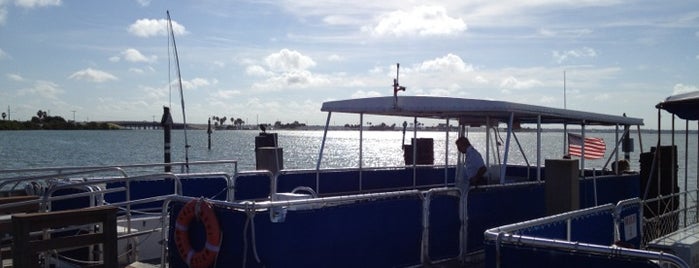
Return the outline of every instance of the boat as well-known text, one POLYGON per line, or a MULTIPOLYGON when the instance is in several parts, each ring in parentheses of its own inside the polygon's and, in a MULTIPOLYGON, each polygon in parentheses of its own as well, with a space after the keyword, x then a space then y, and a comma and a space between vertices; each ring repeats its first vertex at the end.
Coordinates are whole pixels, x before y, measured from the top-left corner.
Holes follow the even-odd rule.
MULTIPOLYGON (((19 206, 31 205, 30 213, 5 218, 5 223, 14 227, 25 217, 55 213, 77 213, 102 208, 116 223, 110 232, 117 244, 92 248, 84 252, 52 250, 34 259, 19 263, 47 262, 78 265, 94 262, 122 266, 137 262, 173 267, 317 267, 321 266, 348 267, 480 266, 485 262, 489 244, 484 242, 484 231, 498 226, 540 218, 550 214, 640 197, 640 174, 585 169, 585 159, 541 159, 541 148, 546 146, 540 137, 544 126, 560 126, 586 137, 586 129, 606 127, 617 133, 616 146, 629 139, 627 134, 633 126, 640 130, 642 119, 500 101, 442 97, 392 96, 330 101, 323 104, 321 111, 328 114, 316 168, 287 170, 281 167, 283 162, 274 133, 260 133, 255 142, 259 170, 239 171, 235 160, 82 167, 59 167, 18 170, 1 170, 0 174, 12 174, 0 180, 0 189, 7 189, 7 199, 19 195, 31 197, 0 206, 0 212, 19 206), (446 157, 443 164, 432 164, 430 142, 421 142, 417 127, 413 129, 411 144, 405 145, 406 165, 386 167, 364 167, 361 141, 357 167, 321 169, 332 114, 356 114, 360 120, 359 136, 362 137, 364 115, 374 115, 411 120, 415 126, 422 119, 444 120, 446 126, 458 125, 458 133, 451 132, 451 127, 445 128, 445 157, 455 152, 454 140, 472 128, 486 132, 485 157, 490 174, 489 183, 463 190, 456 186, 463 159, 459 156, 454 164, 446 157), (508 163, 509 155, 520 149, 517 131, 532 131, 536 129, 538 154, 525 164, 508 163), (567 186, 578 189, 577 193, 561 190, 547 191, 547 181, 575 181, 567 186), (496 136, 506 132, 503 148, 496 150, 496 136), (204 171, 224 166, 223 171, 187 173, 194 166, 204 171), (580 166, 565 168, 568 164, 579 161, 580 166), (549 204, 566 204, 552 210, 549 204), (162 167, 171 167, 174 172, 163 172, 162 167), (107 249, 119 251, 107 255, 107 249), (524 130, 521 125, 534 126, 524 130), (558 193, 547 197, 547 192, 558 193)), ((72 233, 46 226, 28 232, 43 231, 46 238, 74 241, 63 237, 75 233, 104 233, 107 222, 102 222, 97 229, 93 223, 72 233)), ((613 149, 606 162, 623 157, 619 150, 613 149)), ((46 246, 31 248, 38 252, 46 251, 46 246)), ((15 240, 6 244, 26 245, 15 240)), ((21 237, 12 227, 14 237, 21 237)), ((79 247, 69 243, 68 249, 79 247)))
MULTIPOLYGON (((588 128, 609 128, 617 134, 607 163, 620 158, 619 144, 631 144, 630 131, 643 125, 643 119, 501 101, 427 96, 398 96, 398 91, 406 91, 395 78, 393 96, 327 101, 320 109, 328 114, 316 167, 311 169, 283 169, 283 154, 276 134, 263 131, 255 140, 256 170, 239 170, 236 160, 190 161, 185 152, 185 162, 145 163, 126 165, 51 167, 0 170, 0 230, 3 234, 1 257, 18 267, 46 266, 75 267, 98 265, 108 267, 141 266, 180 267, 360 267, 481 266, 488 263, 492 247, 486 231, 506 224, 519 223, 543 217, 641 197, 641 174, 586 168, 586 145, 582 145, 579 158, 542 159, 541 149, 546 145, 541 136, 544 126, 563 126, 561 139, 566 141, 569 131, 580 132, 581 140, 586 138, 588 128), (413 121, 411 143, 396 145, 403 149, 404 165, 383 167, 364 167, 363 130, 365 114, 413 121), (320 168, 333 114, 355 114, 360 120, 358 166, 342 168, 320 168), (464 158, 459 154, 455 163, 449 163, 449 155, 456 154, 452 141, 473 129, 485 132, 485 162, 490 171, 487 185, 458 188, 464 158), (434 141, 418 135, 419 120, 443 120, 446 144, 444 164, 434 164, 434 141), (518 132, 536 130, 536 153, 531 163, 510 163, 510 153, 526 155, 517 137, 518 132), (503 132, 507 136, 501 143, 498 138, 503 132), (452 133, 452 125, 457 125, 458 133, 452 133)), ((169 109, 164 109, 163 123, 170 123, 169 109)), ((165 135, 166 145, 164 152, 169 160, 169 135, 165 135)))
POLYGON ((551 266, 582 267, 697 267, 699 263, 699 233, 697 193, 697 178, 690 178, 689 169, 696 175, 698 155, 690 155, 690 132, 699 133, 690 129, 690 122, 699 120, 699 91, 670 96, 655 106, 658 110, 658 141, 651 151, 641 154, 641 196, 617 202, 610 202, 602 205, 505 225, 489 229, 485 232, 486 256, 486 267, 528 267, 551 266), (670 142, 661 140, 661 118, 665 111, 670 114, 672 125, 670 142), (677 148, 675 141, 675 121, 677 117, 685 121, 684 136, 685 148, 677 148), (677 172, 681 168, 684 174, 677 172))

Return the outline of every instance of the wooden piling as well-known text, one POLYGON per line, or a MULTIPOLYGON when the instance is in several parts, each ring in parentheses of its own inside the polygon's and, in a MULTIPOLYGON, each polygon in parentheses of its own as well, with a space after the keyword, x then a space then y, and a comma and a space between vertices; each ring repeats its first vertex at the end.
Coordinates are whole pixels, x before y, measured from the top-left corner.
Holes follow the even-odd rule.
POLYGON ((212 132, 211 123, 211 118, 209 118, 208 121, 208 127, 207 131, 208 137, 208 150, 211 150, 211 136, 212 132))
MULTIPOLYGON (((171 163, 171 132, 173 121, 168 107, 163 107, 163 115, 161 121, 161 125, 164 131, 164 163, 171 163)), ((171 166, 166 164, 165 168, 165 172, 171 172, 171 166)))

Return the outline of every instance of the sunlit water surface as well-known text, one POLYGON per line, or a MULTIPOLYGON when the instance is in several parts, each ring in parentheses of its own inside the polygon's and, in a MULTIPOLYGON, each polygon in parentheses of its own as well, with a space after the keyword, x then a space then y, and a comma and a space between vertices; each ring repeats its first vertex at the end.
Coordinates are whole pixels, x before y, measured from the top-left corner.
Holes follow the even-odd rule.
MULTIPOLYGON (((163 161, 163 132, 159 130, 123 130, 119 131, 0 131, 0 169, 12 169, 57 166, 83 166, 158 163, 163 161)), ((259 131, 217 131, 212 134, 212 148, 207 150, 207 132, 202 130, 189 130, 187 134, 190 147, 188 151, 189 161, 218 160, 238 160, 238 170, 249 170, 255 168, 254 141, 259 131)), ((402 131, 363 131, 362 167, 404 166, 402 141, 408 144, 414 133, 409 130, 404 137, 402 131)), ((317 166, 324 131, 283 131, 277 131, 279 144, 283 149, 284 169, 313 169, 317 166)), ((320 168, 359 167, 360 152, 359 131, 328 131, 320 168)), ((521 132, 511 139, 508 163, 536 165, 536 132, 521 132)), ((434 138, 434 154, 435 164, 455 164, 457 156, 454 143, 456 132, 449 133, 448 142, 445 132, 417 132, 417 138, 434 138), (450 148, 445 158, 446 146, 450 148)), ((563 134, 558 132, 544 132, 542 136, 542 160, 550 158, 560 158, 563 154, 563 134)), ((184 132, 179 130, 172 133, 172 161, 185 161, 184 132)), ((696 135, 690 135, 689 145, 689 178, 692 183, 696 182, 697 148, 696 135)), ((500 146, 491 143, 490 162, 504 161, 503 154, 507 138, 504 133, 497 136, 500 146), (500 151, 500 157, 494 154, 495 150, 500 151)), ((485 157, 486 153, 485 132, 470 132, 468 135, 474 145, 485 157)), ((587 135, 604 138, 607 144, 606 158, 612 153, 616 137, 614 133, 592 133, 587 135)), ((644 152, 657 143, 657 134, 644 134, 641 138, 644 152)), ((631 155, 632 169, 639 170, 639 138, 634 135, 635 151, 631 155)), ((607 158, 598 160, 585 160, 585 167, 600 169, 607 163, 607 158)), ((677 134, 674 141, 678 146, 678 154, 683 160, 685 138, 683 134, 677 134)), ((672 135, 663 133, 662 144, 670 144, 672 135)), ((680 162, 679 178, 684 178, 685 163, 680 162)))

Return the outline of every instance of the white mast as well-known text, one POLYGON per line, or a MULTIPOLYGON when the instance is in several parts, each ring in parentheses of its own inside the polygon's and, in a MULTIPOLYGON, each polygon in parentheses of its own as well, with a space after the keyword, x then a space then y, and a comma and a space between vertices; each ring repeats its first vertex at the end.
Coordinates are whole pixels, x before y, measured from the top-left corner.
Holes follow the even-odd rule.
POLYGON ((189 167, 188 164, 188 151, 189 147, 187 136, 187 125, 186 120, 185 105, 183 93, 181 74, 180 70, 178 54, 175 40, 174 31, 171 20, 169 10, 167 11, 168 28, 172 43, 174 52, 175 62, 177 74, 179 91, 181 100, 182 113, 183 119, 183 124, 185 143, 185 160, 187 172, 189 167))

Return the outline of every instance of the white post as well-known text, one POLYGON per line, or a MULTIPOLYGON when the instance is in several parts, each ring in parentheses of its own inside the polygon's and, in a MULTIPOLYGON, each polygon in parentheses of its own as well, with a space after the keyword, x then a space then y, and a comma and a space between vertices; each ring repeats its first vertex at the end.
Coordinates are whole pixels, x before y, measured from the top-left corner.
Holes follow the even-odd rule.
POLYGON ((582 179, 583 178, 585 178, 585 172, 584 174, 585 166, 585 141, 585 136, 586 138, 585 131, 585 121, 583 120, 581 127, 581 136, 582 141, 581 150, 581 171, 580 171, 582 179))
POLYGON ((359 186, 360 192, 362 189, 362 177, 363 157, 363 113, 360 113, 360 130, 359 137, 360 135, 359 146, 359 186))
POLYGON ((537 168, 537 181, 541 181, 541 117, 540 113, 537 117, 537 168))
POLYGON ((445 173, 444 180, 445 188, 448 183, 448 168, 449 160, 448 162, 449 154, 449 146, 450 142, 449 139, 450 125, 450 121, 448 117, 446 120, 446 128, 445 147, 445 173))
POLYGON ((486 134, 486 167, 489 168, 490 166, 490 117, 488 116, 486 116, 486 128, 485 126, 486 134))
POLYGON ((505 143, 505 149, 503 162, 500 168, 500 184, 504 184, 505 182, 506 169, 508 162, 509 150, 511 137, 512 135, 513 127, 514 113, 510 113, 510 118, 509 118, 507 135, 505 143))

